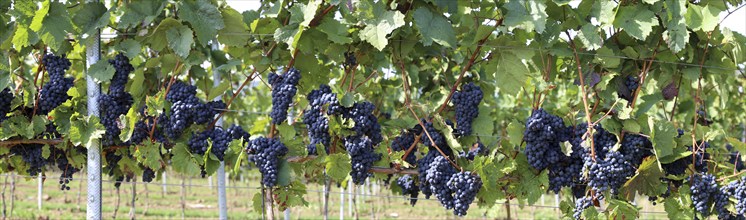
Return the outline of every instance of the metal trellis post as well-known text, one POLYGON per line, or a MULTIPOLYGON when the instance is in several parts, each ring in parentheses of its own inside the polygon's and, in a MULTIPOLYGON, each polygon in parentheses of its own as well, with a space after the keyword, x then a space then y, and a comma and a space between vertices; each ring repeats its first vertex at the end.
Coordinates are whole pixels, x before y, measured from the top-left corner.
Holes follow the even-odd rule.
MULTIPOLYGON (((227 210, 226 187, 226 182, 225 165, 224 161, 221 161, 217 173, 218 200, 219 212, 219 219, 223 220, 227 219, 227 210)), ((215 87, 220 86, 221 82, 220 72, 213 66, 213 83, 215 87)), ((213 50, 219 50, 219 46, 217 40, 213 38, 213 42, 211 46, 213 50)), ((214 126, 222 126, 224 121, 220 118, 214 126)), ((220 100, 220 97, 216 97, 214 101, 220 100)))
MULTIPOLYGON (((93 141, 87 151, 87 208, 86 210, 88 219, 102 219, 101 210, 101 148, 100 141, 93 141)), ((88 115, 99 117, 99 110, 98 101, 100 94, 100 86, 90 75, 86 74, 87 88, 87 95, 88 115)), ((87 41, 91 44, 86 45, 86 70, 89 70, 91 66, 100 60, 100 29, 96 31, 96 33, 87 41)))

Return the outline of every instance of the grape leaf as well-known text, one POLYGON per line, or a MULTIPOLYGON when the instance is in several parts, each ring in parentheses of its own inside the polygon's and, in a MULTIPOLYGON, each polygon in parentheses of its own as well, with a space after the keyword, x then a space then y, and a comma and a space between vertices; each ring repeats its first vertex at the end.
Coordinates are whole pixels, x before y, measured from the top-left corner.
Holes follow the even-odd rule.
POLYGON ((327 17, 322 20, 320 25, 316 28, 327 35, 328 39, 335 43, 344 44, 351 43, 352 39, 348 36, 347 27, 337 20, 332 18, 327 17))
POLYGON ((546 8, 545 2, 539 1, 509 0, 505 6, 507 10, 503 24, 511 28, 520 28, 530 32, 535 30, 536 32, 541 33, 544 31, 547 22, 548 14, 545 12, 546 8))
POLYGON ((175 171, 183 174, 195 176, 200 174, 201 172, 197 159, 193 157, 187 148, 186 144, 182 143, 177 143, 174 147, 172 151, 172 166, 175 171))
POLYGON ((387 35, 391 33, 396 29, 404 25, 404 21, 405 15, 398 11, 388 11, 381 1, 373 5, 373 14, 376 18, 365 21, 366 25, 364 29, 360 33, 360 39, 368 42, 381 52, 387 45, 388 43, 387 35))
POLYGON ((118 27, 125 28, 134 27, 141 24, 148 24, 152 22, 163 10, 167 2, 162 1, 144 0, 131 0, 125 7, 124 12, 117 23, 118 27))
POLYGON ((637 39, 644 41, 647 37, 652 31, 652 27, 657 26, 658 24, 654 13, 641 5, 636 5, 634 6, 624 6, 620 8, 618 14, 614 21, 614 26, 621 28, 631 36, 637 39))
MULTIPOLYGON (((42 16, 43 21, 38 25, 32 22, 30 28, 38 33, 41 39, 53 49, 59 49, 66 37, 68 32, 73 32, 73 28, 72 23, 69 17, 69 14, 64 4, 57 2, 51 2, 48 7, 48 12, 46 16, 42 16)), ((40 15, 37 11, 37 16, 34 17, 35 21, 40 15)), ((44 11, 44 7, 39 11, 44 11)))
POLYGON ((344 180, 348 175, 351 171, 351 164, 350 159, 348 155, 343 153, 339 153, 335 154, 331 154, 325 157, 325 161, 326 165, 325 166, 326 174, 334 180, 339 182, 344 180))
POLYGON ((603 43, 603 40, 599 34, 597 28, 593 25, 589 23, 586 23, 586 24, 582 26, 580 31, 576 36, 586 47, 587 49, 592 50, 600 49, 603 43))
POLYGON ((98 142, 105 132, 103 125, 99 121, 98 117, 90 116, 82 116, 78 115, 77 117, 74 115, 75 120, 71 121, 70 136, 70 140, 74 145, 83 146, 87 148, 94 146, 94 142, 98 142))
POLYGON ((703 7, 696 4, 688 4, 688 8, 685 15, 686 21, 688 27, 695 31, 700 30, 707 32, 712 31, 718 25, 719 21, 719 15, 720 11, 716 8, 709 5, 703 7))
POLYGON ((81 5, 82 8, 76 13, 72 20, 73 22, 81 31, 82 36, 93 35, 99 28, 103 28, 107 25, 109 21, 110 15, 105 5, 101 2, 97 2, 89 2, 81 5))
POLYGON ((647 157, 639 167, 635 176, 634 176, 625 183, 620 194, 629 201, 632 201, 636 195, 642 195, 655 196, 660 195, 666 192, 666 186, 660 183, 661 178, 665 177, 665 175, 658 165, 658 163, 656 159, 652 157, 647 157))
POLYGON ((193 36, 193 31, 186 26, 181 25, 170 29, 166 32, 166 37, 169 43, 169 47, 174 50, 174 52, 182 58, 185 59, 189 56, 192 44, 194 43, 193 36))
MULTIPOLYGON (((216 36, 217 32, 225 27, 222 16, 216 7, 206 0, 198 0, 196 1, 181 1, 179 7, 179 16, 185 21, 191 24, 192 28, 196 31, 197 41, 200 45, 205 45, 216 36)), ((179 31, 183 33, 183 29, 179 31)), ((191 36, 191 29, 190 32, 189 36, 191 36)))
POLYGON ((684 1, 672 0, 667 0, 666 4, 668 7, 666 11, 669 19, 667 23, 665 23, 667 29, 663 35, 664 39, 668 45, 669 48, 675 53, 677 53, 685 48, 687 43, 689 39, 689 34, 687 28, 686 21, 685 17, 687 13, 686 2, 684 1))
POLYGON ((500 56, 498 63, 496 72, 494 73, 498 83, 496 84, 501 91, 507 94, 517 94, 527 82, 530 76, 536 75, 531 71, 529 71, 528 67, 524 64, 520 58, 512 52, 504 51, 500 56))
POLYGON ((118 51, 122 52, 126 56, 132 58, 136 56, 141 50, 142 46, 138 41, 131 39, 126 39, 117 44, 116 49, 118 51))
POLYGON ((607 199, 609 203, 607 210, 612 210, 609 214, 609 219, 637 219, 639 216, 639 208, 629 202, 623 200, 619 200, 611 198, 607 199))
POLYGON ((115 69, 114 68, 107 60, 103 59, 102 59, 93 64, 87 72, 87 75, 92 77, 97 83, 105 83, 110 81, 113 77, 115 73, 115 69))
POLYGON ((651 136, 652 141, 654 150, 657 158, 662 158, 672 154, 673 153, 673 149, 676 145, 673 138, 677 135, 677 131, 675 127, 668 121, 656 121, 658 122, 650 121, 653 119, 648 119, 650 120, 648 124, 650 125, 652 133, 651 136))
POLYGON ((447 47, 456 47, 456 37, 452 26, 446 17, 438 13, 433 13, 426 7, 421 7, 414 11, 413 17, 415 21, 415 24, 422 36, 421 41, 424 46, 430 46, 434 42, 447 47))
POLYGON ((243 22, 243 17, 240 13, 233 9, 229 8, 222 9, 223 17, 223 21, 226 27, 218 31, 218 41, 228 46, 234 46, 238 47, 243 46, 247 44, 250 38, 250 34, 249 29, 247 24, 243 22))

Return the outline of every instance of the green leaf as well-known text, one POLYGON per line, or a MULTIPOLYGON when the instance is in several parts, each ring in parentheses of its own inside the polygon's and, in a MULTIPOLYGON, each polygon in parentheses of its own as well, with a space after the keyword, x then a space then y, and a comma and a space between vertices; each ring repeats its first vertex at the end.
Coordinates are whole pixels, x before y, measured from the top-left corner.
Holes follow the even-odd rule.
POLYGON ((7 137, 11 137, 17 135, 24 137, 27 139, 31 139, 35 136, 33 127, 25 117, 20 115, 19 115, 8 118, 2 123, 3 131, 3 136, 7 137))
POLYGON ((396 29, 404 25, 404 21, 405 15, 398 11, 388 11, 381 1, 379 2, 374 4, 373 13, 376 19, 367 20, 365 21, 366 25, 364 29, 360 33, 360 39, 368 42, 381 52, 387 45, 388 43, 387 35, 391 33, 396 29))
POLYGON ((186 144, 179 142, 174 147, 172 151, 172 165, 171 165, 176 172, 180 173, 194 176, 199 175, 201 171, 197 161, 191 154, 188 150, 186 144))
POLYGON ((181 19, 188 22, 196 32, 196 34, 198 41, 201 45, 205 45, 216 36, 217 32, 225 27, 222 17, 216 6, 205 0, 199 0, 195 1, 181 1, 179 12, 181 19))
POLYGON ((278 168, 277 181, 278 185, 281 186, 287 186, 291 183, 292 179, 292 175, 293 169, 291 169, 290 164, 285 160, 281 160, 278 168))
POLYGON ((595 17, 601 24, 601 28, 611 27, 614 21, 616 10, 616 3, 612 1, 600 1, 594 1, 591 11, 591 16, 595 17))
POLYGON ((50 9, 50 4, 51 4, 49 0, 45 0, 44 2, 43 0, 42 7, 38 10, 36 11, 34 16, 29 27, 30 27, 30 29, 36 32, 38 32, 42 27, 44 19, 49 13, 50 9))
POLYGON ((223 12, 223 16, 222 16, 225 27, 218 32, 218 41, 228 46, 237 46, 235 47, 243 46, 247 44, 250 38, 250 34, 248 25, 243 21, 243 17, 240 13, 233 9, 229 8, 224 8, 222 12, 223 12))
POLYGON ((644 41, 647 37, 652 31, 652 27, 657 26, 658 24, 654 13, 641 5, 636 5, 634 6, 625 6, 621 7, 620 11, 614 21, 614 26, 622 29, 628 34, 636 39, 644 41))
POLYGON ((124 28, 135 27, 141 24, 150 24, 163 10, 166 5, 167 1, 140 0, 132 0, 127 4, 125 8, 124 13, 120 18, 117 24, 119 28, 124 28))
POLYGON ((434 42, 444 46, 452 48, 456 46, 456 36, 451 24, 446 17, 439 13, 433 13, 426 7, 420 7, 414 12, 413 17, 417 28, 422 35, 421 43, 422 42, 424 46, 429 46, 434 42))
POLYGON ((726 139, 734 148, 736 150, 739 152, 746 153, 746 143, 742 142, 735 138, 730 137, 726 137, 726 139))
POLYGON ((89 2, 81 5, 82 8, 76 13, 72 20, 77 27, 81 30, 81 34, 86 35, 93 35, 98 28, 105 28, 109 21, 110 14, 107 10, 106 6, 101 2, 95 2, 89 2))
POLYGON ((597 28, 591 24, 589 23, 585 23, 587 24, 583 25, 580 31, 577 35, 581 42, 585 45, 587 49, 591 50, 595 50, 600 48, 603 44, 603 40, 599 34, 597 28))
MULTIPOLYGON (((317 10, 322 2, 323 1, 317 0, 310 0, 308 4, 297 4, 297 8, 298 6, 302 15, 302 20, 299 24, 303 27, 308 27, 310 23, 314 18, 317 10)), ((291 11, 295 17, 298 13, 295 11, 291 11)))
POLYGON ((35 115, 32 120, 32 128, 34 135, 35 136, 41 134, 46 131, 47 128, 46 125, 48 122, 48 121, 45 116, 35 115))
POLYGON ((170 29, 166 32, 166 36, 168 40, 170 48, 174 50, 175 53, 184 59, 188 58, 191 48, 192 44, 194 43, 193 36, 193 31, 186 26, 179 26, 170 29))
POLYGON ((688 4, 688 8, 685 15, 686 21, 688 27, 695 31, 700 30, 707 32, 711 31, 715 29, 719 22, 719 15, 720 11, 716 8, 709 5, 703 7, 695 4, 688 4))
POLYGON ((539 33, 543 32, 545 28, 548 16, 546 12, 546 4, 542 1, 509 0, 505 6, 507 10, 503 23, 511 29, 516 28, 520 28, 530 32, 534 30, 539 33))
POLYGON ((161 160, 162 160, 160 152, 160 143, 148 141, 144 141, 143 144, 136 148, 136 150, 133 155, 137 160, 141 164, 145 166, 154 170, 159 170, 161 167, 161 160))
POLYGON ((68 32, 73 32, 73 28, 67 8, 64 4, 57 2, 52 2, 49 6, 49 11, 48 13, 39 27, 35 27, 33 22, 30 28, 38 33, 41 39, 53 49, 55 50, 59 48, 65 40, 68 32))
POLYGON ((296 24, 290 24, 286 26, 276 29, 273 36, 276 41, 286 43, 290 46, 288 50, 293 50, 297 46, 297 42, 299 41, 304 29, 298 25, 300 24, 294 23, 296 24))
POLYGON ((15 47, 19 49, 34 44, 38 41, 38 36, 33 32, 29 29, 23 26, 19 25, 16 29, 15 33, 12 39, 12 42, 15 47))
POLYGON ((666 12, 668 16, 667 18, 669 19, 666 25, 667 30, 663 34, 664 39, 668 45, 669 48, 675 53, 677 53, 685 48, 687 43, 689 39, 689 34, 687 29, 686 20, 685 18, 687 13, 686 2, 677 0, 667 0, 666 5, 668 6, 666 12))
POLYGON ((609 204, 610 205, 606 208, 611 210, 609 217, 611 219, 637 219, 639 216, 639 208, 629 202, 622 200, 612 199, 608 199, 609 204))
POLYGON ((350 159, 348 155, 343 153, 339 153, 335 154, 328 155, 325 159, 325 166, 326 174, 330 177, 335 181, 340 182, 344 180, 351 171, 351 164, 350 159))
POLYGON ((224 94, 226 90, 230 88, 231 86, 231 82, 228 80, 226 80, 216 87, 214 87, 210 90, 209 95, 208 97, 207 95, 207 100, 214 100, 215 98, 220 96, 224 94))
POLYGON ((98 117, 90 116, 81 116, 76 113, 77 117, 74 115, 73 117, 77 119, 71 121, 70 136, 70 140, 74 145, 83 146, 87 148, 94 146, 94 142, 98 142, 105 132, 105 130, 102 124, 100 124, 98 117))
POLYGON ((117 51, 119 51, 125 54, 125 56, 132 58, 136 56, 141 50, 142 46, 141 46, 140 42, 132 39, 126 39, 122 41, 115 47, 117 51))
POLYGON ((667 214, 668 219, 695 219, 694 213, 694 209, 691 209, 692 205, 690 197, 689 188, 685 187, 678 193, 673 193, 664 200, 664 208, 667 214))
POLYGON ((505 50, 500 56, 496 72, 494 73, 497 80, 497 85, 499 89, 507 94, 517 94, 527 82, 530 76, 534 75, 517 55, 505 50))
POLYGON ((136 124, 139 119, 138 111, 134 108, 130 108, 125 116, 122 116, 126 119, 121 121, 126 125, 124 129, 122 129, 120 134, 119 137, 122 141, 127 141, 131 138, 132 134, 135 129, 136 124))
MULTIPOLYGON (((44 145, 42 148, 42 157, 46 159, 48 159, 51 153, 51 151, 49 145, 44 145)), ((63 157, 66 155, 62 155, 63 157)))
POLYGON ((509 140, 512 145, 516 146, 520 145, 523 139, 523 135, 525 127, 523 124, 515 120, 512 120, 508 125, 507 129, 509 140))
POLYGON ((173 28, 183 26, 179 21, 173 18, 169 17, 160 22, 153 34, 148 37, 148 41, 151 45, 154 50, 163 50, 168 46, 170 41, 167 38, 167 31, 173 28))
POLYGON ((676 128, 668 121, 659 121, 655 122, 650 119, 649 124, 652 132, 651 137, 653 145, 654 150, 657 158, 662 158, 667 156, 673 154, 673 148, 676 147, 676 143, 673 138, 678 135, 676 128))
POLYGON ((253 208, 255 213, 263 213, 264 211, 264 201, 263 194, 260 190, 259 192, 255 193, 252 199, 252 208, 253 208))
POLYGON ((635 195, 641 195, 656 196, 666 192, 666 186, 661 184, 661 178, 665 177, 665 175, 658 165, 658 163, 654 157, 647 157, 639 167, 635 176, 634 176, 624 184, 622 191, 619 195, 623 195, 627 200, 632 201, 635 195))
POLYGON ((320 24, 317 28, 320 31, 324 33, 328 36, 328 39, 335 43, 344 44, 351 43, 352 39, 348 36, 348 32, 347 26, 343 25, 340 21, 329 17, 327 17, 322 20, 320 24))
POLYGON ((98 83, 102 83, 109 82, 113 77, 115 73, 115 69, 114 68, 107 60, 103 59, 97 62, 91 66, 87 73, 87 75, 92 77, 98 83))

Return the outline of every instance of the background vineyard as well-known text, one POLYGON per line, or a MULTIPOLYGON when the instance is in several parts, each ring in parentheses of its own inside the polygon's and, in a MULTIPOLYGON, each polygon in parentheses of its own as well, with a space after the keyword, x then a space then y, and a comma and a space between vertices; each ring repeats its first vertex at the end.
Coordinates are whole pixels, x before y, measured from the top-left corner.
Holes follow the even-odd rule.
POLYGON ((279 218, 284 210, 302 218, 336 217, 334 201, 340 191, 368 188, 371 199, 359 193, 359 217, 368 218, 460 218, 689 219, 701 218, 746 219, 746 168, 740 152, 746 152, 746 36, 726 26, 725 17, 744 18, 744 0, 685 1, 681 0, 534 0, 471 1, 409 0, 359 1, 285 0, 238 3, 219 0, 186 0, 22 1, 0 0, 0 172, 11 179, 9 200, 3 190, 3 204, 19 202, 4 217, 82 217, 84 212, 64 198, 85 189, 85 217, 96 220, 120 206, 118 217, 124 218, 127 201, 134 199, 138 210, 158 192, 140 189, 121 197, 121 204, 112 204, 111 192, 135 186, 154 186, 165 179, 186 196, 181 204, 172 203, 140 217, 199 218, 279 218), (38 213, 28 205, 30 186, 38 176, 44 180, 48 200, 38 213), (185 209, 186 200, 218 208, 203 212, 185 209), (216 190, 202 190, 206 177, 215 180, 216 190), (223 185, 226 174, 243 180, 223 185), (325 207, 324 190, 332 198, 325 207))

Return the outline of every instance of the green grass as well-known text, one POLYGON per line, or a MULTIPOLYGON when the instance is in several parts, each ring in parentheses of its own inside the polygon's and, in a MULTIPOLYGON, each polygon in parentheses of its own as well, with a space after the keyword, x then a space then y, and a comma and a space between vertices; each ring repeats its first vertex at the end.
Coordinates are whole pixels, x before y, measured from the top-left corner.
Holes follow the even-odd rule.
MULTIPOLYGON (((47 173, 48 179, 44 185, 42 210, 37 209, 37 179, 27 179, 16 177, 16 188, 14 192, 12 219, 37 219, 41 218, 60 219, 85 219, 86 194, 85 183, 77 179, 70 183, 71 191, 61 191, 57 182, 57 173, 47 173)), ((403 197, 393 194, 381 184, 381 189, 371 193, 370 187, 365 187, 365 194, 372 194, 376 196, 360 196, 356 198, 360 219, 457 219, 450 212, 442 208, 438 201, 433 197, 429 200, 420 200, 415 207, 411 207, 403 197)), ((135 216, 140 219, 182 219, 181 190, 182 177, 168 176, 167 193, 163 193, 160 179, 146 186, 140 183, 136 185, 135 216)), ((184 180, 186 187, 184 187, 185 201, 184 217, 190 219, 214 219, 218 217, 217 198, 217 188, 210 188, 207 179, 194 178, 184 180)), ((255 188, 259 182, 257 176, 250 176, 243 181, 231 180, 228 185, 227 197, 229 216, 234 219, 260 219, 262 210, 253 210, 251 198, 260 190, 255 188)), ((309 184, 305 199, 309 204, 305 207, 293 207, 291 211, 291 219, 315 219, 324 218, 321 213, 322 201, 322 186, 317 184, 309 184)), ((562 214, 556 209, 544 207, 510 206, 511 217, 521 219, 558 219, 562 214)), ((112 183, 105 176, 102 195, 103 199, 102 206, 103 217, 111 219, 117 207, 117 193, 112 183)), ((505 219, 507 211, 504 205, 497 205, 491 208, 482 208, 473 203, 467 219, 505 219)), ((132 197, 132 185, 124 182, 120 189, 118 209, 116 219, 128 219, 132 197)), ((330 196, 329 217, 338 220, 340 208, 340 188, 332 187, 330 196)), ((6 180, 4 202, 6 209, 10 211, 10 180, 6 180)), ((553 195, 547 195, 535 205, 556 206, 553 195)), ((645 211, 662 211, 662 206, 652 206, 642 201, 638 202, 645 211)), ((641 219, 666 219, 665 214, 643 213, 641 219)), ((348 195, 345 194, 344 214, 346 219, 351 219, 349 212, 348 195)), ((282 212, 276 212, 278 218, 282 216, 282 212)), ((74 177, 84 177, 78 174, 74 177)), ((3 176, 0 181, 5 181, 3 176)))

